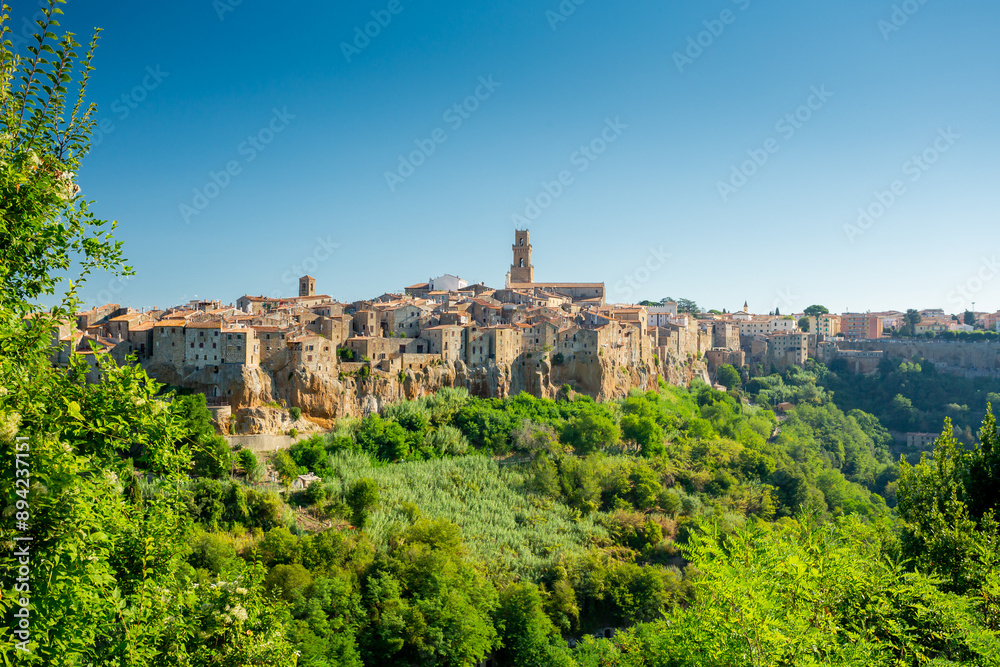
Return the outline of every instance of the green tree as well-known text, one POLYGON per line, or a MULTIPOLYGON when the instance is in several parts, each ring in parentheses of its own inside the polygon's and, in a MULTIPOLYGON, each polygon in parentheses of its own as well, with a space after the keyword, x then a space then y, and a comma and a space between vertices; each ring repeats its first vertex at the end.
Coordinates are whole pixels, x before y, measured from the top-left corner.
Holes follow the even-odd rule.
POLYGON ((797 323, 800 331, 808 333, 810 329, 810 320, 808 316, 804 316, 799 319, 797 323))
POLYGON ((370 512, 379 503, 379 492, 377 483, 372 479, 363 478, 354 482, 345 495, 345 500, 352 511, 352 522, 361 529, 366 525, 370 512))
POLYGON ((567 648, 558 631, 544 611, 541 595, 537 587, 531 584, 520 583, 511 586, 501 594, 499 607, 496 613, 496 625, 500 633, 501 647, 496 656, 497 664, 515 667, 530 665, 541 667, 571 667, 574 663, 567 648))
POLYGON ((571 420, 564 429, 562 436, 564 441, 573 446, 578 454, 586 454, 615 445, 620 441, 621 433, 619 426, 608 416, 593 410, 589 410, 571 420))
POLYGON ((628 441, 635 442, 644 456, 657 456, 663 453, 665 435, 663 430, 652 416, 642 416, 634 414, 627 414, 622 417, 621 424, 621 430, 623 438, 628 441))
POLYGON ((258 481, 261 473, 261 468, 260 463, 256 455, 252 450, 246 449, 242 449, 237 454, 237 460, 240 467, 244 472, 248 480, 258 481))
POLYGON ((914 309, 908 309, 904 316, 904 323, 900 329, 900 334, 903 336, 912 337, 916 335, 916 326, 922 322, 922 317, 918 311, 914 309))
POLYGON ((971 311, 966 310, 964 313, 963 320, 964 324, 971 326, 975 326, 976 322, 976 318, 975 314, 971 311))
POLYGON ((820 305, 811 305, 804 310, 804 315, 807 317, 817 317, 822 315, 829 314, 830 311, 824 306, 820 305))
POLYGON ((717 382, 730 389, 737 389, 741 387, 742 383, 739 371, 729 364, 721 364, 717 371, 717 382))
MULTIPOLYGON (((72 317, 80 284, 94 270, 108 270, 119 277, 131 272, 122 262, 121 245, 110 236, 114 225, 96 220, 72 181, 88 150, 95 109, 85 101, 96 37, 82 57, 71 33, 59 34, 57 1, 42 3, 37 35, 28 38, 27 55, 18 59, 11 49, 8 7, 0 9, 0 296, 0 490, 4 507, 30 506, 32 580, 30 592, 31 633, 21 651, 14 646, 19 639, 7 631, 0 640, 4 664, 38 665, 61 664, 288 664, 295 660, 279 608, 263 595, 261 568, 234 561, 225 586, 196 586, 186 559, 192 530, 181 494, 192 462, 189 429, 158 395, 161 387, 136 366, 117 367, 107 355, 93 355, 101 380, 87 383, 88 365, 75 355, 66 369, 51 366, 51 333, 57 321, 72 317), (47 314, 33 304, 40 295, 54 295, 60 289, 57 306, 47 314), (17 488, 17 479, 30 480, 27 488, 17 488)), ((14 589, 17 560, 0 560, 0 615, 11 620, 19 596, 14 589)), ((14 523, 5 519, 0 532, 1 542, 14 545, 14 523)))
POLYGON ((695 301, 682 298, 677 301, 679 313, 686 313, 695 315, 700 314, 701 310, 695 301))
POLYGON ((946 420, 944 432, 936 441, 932 460, 923 454, 918 465, 912 466, 903 460, 898 486, 899 511, 904 524, 902 539, 903 553, 915 563, 918 569, 945 578, 944 590, 968 595, 977 601, 986 623, 996 631, 1000 630, 1000 529, 996 518, 998 489, 1000 485, 1000 458, 997 454, 996 421, 989 412, 984 421, 980 445, 968 452, 954 438, 950 421, 946 420))

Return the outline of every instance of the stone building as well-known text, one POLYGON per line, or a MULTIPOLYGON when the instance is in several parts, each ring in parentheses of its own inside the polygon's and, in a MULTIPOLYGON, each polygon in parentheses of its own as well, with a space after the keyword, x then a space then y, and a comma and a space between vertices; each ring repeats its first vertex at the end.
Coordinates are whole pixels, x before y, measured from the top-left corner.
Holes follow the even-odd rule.
POLYGON ((313 371, 324 372, 332 372, 337 364, 335 346, 331 341, 321 336, 310 333, 302 333, 288 337, 287 343, 289 359, 294 368, 305 368, 313 371))
POLYGON ((522 340, 520 331, 509 325, 500 325, 486 329, 490 332, 491 340, 491 355, 497 366, 506 367, 511 367, 522 353, 522 340))
POLYGON ((515 230, 515 240, 512 246, 513 254, 513 260, 510 270, 508 281, 508 285, 513 284, 530 284, 534 283, 534 269, 531 263, 531 252, 532 248, 529 239, 529 234, 527 230, 515 230))
MULTIPOLYGON (((534 278, 534 268, 531 262, 531 248, 528 230, 516 230, 513 248, 513 261, 508 274, 505 287, 509 290, 528 292, 532 293, 538 290, 564 296, 575 302, 583 300, 590 301, 603 306, 605 297, 605 283, 535 283, 534 278)), ((548 301, 547 297, 544 303, 538 305, 546 305, 548 301)))
POLYGON ((258 343, 260 347, 259 362, 262 367, 267 368, 280 367, 286 365, 288 358, 288 346, 286 340, 290 332, 286 327, 256 325, 252 327, 255 332, 258 343))
POLYGON ((185 328, 184 361, 183 365, 187 367, 202 368, 208 365, 223 363, 223 347, 221 337, 222 322, 217 321, 213 322, 188 322, 185 328))
POLYGON ((353 330, 356 335, 361 336, 379 336, 381 332, 380 314, 376 311, 366 309, 357 311, 353 317, 353 330))
POLYGON ((298 297, 308 297, 315 296, 315 278, 308 275, 299 278, 299 286, 298 297))
POLYGON ((421 333, 421 337, 427 340, 430 346, 429 353, 441 355, 443 359, 451 361, 459 360, 464 358, 464 328, 457 325, 439 325, 425 329, 421 333))
POLYGON ((767 362, 781 372, 790 365, 802 366, 807 362, 809 345, 808 334, 802 333, 778 333, 767 336, 767 362))
POLYGON ((260 354, 259 341, 256 336, 256 332, 251 328, 223 328, 220 333, 224 344, 222 362, 229 364, 239 364, 249 366, 255 366, 259 365, 260 354))
POLYGON ((179 319, 166 319, 156 322, 153 331, 153 347, 152 362, 179 369, 184 366, 185 358, 185 333, 186 321, 179 319))
POLYGON ((740 350, 740 327, 738 323, 724 322, 716 322, 713 326, 713 330, 712 347, 727 350, 740 350))

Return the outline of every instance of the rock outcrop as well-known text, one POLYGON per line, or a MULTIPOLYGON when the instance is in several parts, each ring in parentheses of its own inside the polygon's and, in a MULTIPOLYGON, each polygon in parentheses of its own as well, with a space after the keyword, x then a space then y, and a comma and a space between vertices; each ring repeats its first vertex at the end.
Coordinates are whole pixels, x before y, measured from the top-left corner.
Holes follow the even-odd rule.
POLYGON ((317 372, 302 367, 294 368, 286 366, 271 369, 230 365, 212 366, 182 374, 169 367, 147 367, 149 373, 165 384, 188 388, 229 402, 233 411, 232 421, 238 434, 282 434, 292 428, 305 432, 312 424, 303 420, 298 424, 289 423, 286 410, 267 406, 277 404, 299 407, 304 414, 321 422, 349 416, 362 417, 376 413, 386 405, 435 393, 444 387, 464 387, 474 396, 503 398, 526 392, 539 397, 556 398, 565 386, 603 401, 625 397, 634 387, 644 391, 656 389, 660 377, 673 384, 687 385, 696 377, 708 381, 707 369, 701 361, 664 358, 657 369, 652 363, 642 366, 624 366, 599 358, 595 361, 568 360, 554 365, 548 357, 523 359, 508 368, 495 365, 471 367, 460 361, 429 366, 419 371, 407 370, 395 375, 373 370, 369 375, 317 372))

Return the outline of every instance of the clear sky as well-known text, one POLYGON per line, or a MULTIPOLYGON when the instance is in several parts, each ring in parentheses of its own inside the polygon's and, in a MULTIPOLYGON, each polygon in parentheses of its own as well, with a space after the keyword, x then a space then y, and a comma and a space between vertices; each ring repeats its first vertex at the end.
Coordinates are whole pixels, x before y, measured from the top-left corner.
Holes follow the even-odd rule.
MULTIPOLYGON (((233 301, 243 294, 294 294, 299 273, 315 275, 318 291, 346 301, 370 297, 445 273, 502 287, 515 225, 531 229, 537 281, 605 281, 612 301, 688 297, 709 308, 798 311, 815 302, 836 311, 920 308, 1000 310, 997 156, 1000 152, 1000 5, 994 0, 687 1, 609 0, 373 0, 281 3, 256 0, 70 1, 63 25, 85 35, 93 25, 104 28, 91 94, 104 124, 79 176, 84 194, 102 217, 115 219, 137 277, 122 285, 97 276, 83 292, 89 302, 112 300, 133 307, 174 305, 196 297, 233 301)), ((13 11, 15 32, 35 3, 22 0, 13 11)))

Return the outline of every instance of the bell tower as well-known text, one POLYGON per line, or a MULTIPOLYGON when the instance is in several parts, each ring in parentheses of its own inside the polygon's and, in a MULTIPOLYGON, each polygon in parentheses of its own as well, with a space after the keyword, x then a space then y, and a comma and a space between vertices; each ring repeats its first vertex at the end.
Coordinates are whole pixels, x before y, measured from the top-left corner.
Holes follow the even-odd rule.
POLYGON ((534 283, 534 271, 531 261, 531 248, 528 230, 515 230, 515 242, 512 247, 513 253, 513 262, 511 266, 509 279, 510 283, 517 284, 534 283))
POLYGON ((299 297, 314 296, 315 294, 315 278, 307 275, 301 277, 299 280, 299 297))

